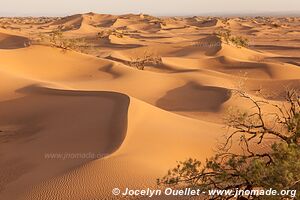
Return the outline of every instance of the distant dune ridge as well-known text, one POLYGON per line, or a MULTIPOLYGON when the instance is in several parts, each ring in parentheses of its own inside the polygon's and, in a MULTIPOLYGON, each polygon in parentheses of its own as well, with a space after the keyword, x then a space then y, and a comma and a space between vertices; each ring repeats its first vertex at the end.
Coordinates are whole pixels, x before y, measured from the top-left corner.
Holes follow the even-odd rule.
POLYGON ((203 161, 214 154, 216 145, 223 137, 225 132, 223 118, 230 107, 249 108, 249 103, 233 96, 232 91, 241 87, 253 97, 259 98, 257 92, 263 92, 266 99, 276 102, 280 102, 287 87, 300 88, 300 19, 296 17, 244 17, 234 18, 200 17, 171 17, 159 18, 143 14, 139 15, 128 14, 119 16, 91 13, 58 18, 0 18, 0 200, 70 200, 119 199, 111 194, 111 190, 117 187, 123 190, 127 187, 135 189, 156 188, 156 178, 161 177, 180 160, 192 157, 203 161), (60 158, 48 158, 49 154, 56 155, 94 155, 94 157, 60 158), (221 33, 230 30, 231 38, 224 38, 221 33), (244 42, 244 38, 249 39, 248 44, 243 46, 238 39, 244 42))

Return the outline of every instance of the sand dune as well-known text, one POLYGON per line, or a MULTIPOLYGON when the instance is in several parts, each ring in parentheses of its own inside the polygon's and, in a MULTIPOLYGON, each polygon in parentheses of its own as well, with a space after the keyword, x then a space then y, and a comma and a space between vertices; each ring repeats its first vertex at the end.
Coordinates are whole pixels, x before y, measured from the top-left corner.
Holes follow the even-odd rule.
POLYGON ((0 33, 0 49, 15 49, 22 48, 26 47, 26 46, 29 41, 29 39, 25 37, 14 35, 7 34, 3 33, 0 33))
POLYGON ((76 27, 76 26, 79 27, 82 21, 82 16, 81 14, 77 14, 77 15, 68 16, 58 20, 51 23, 49 24, 52 25, 67 25, 72 26, 72 25, 76 27))
POLYGON ((199 27, 219 27, 224 25, 220 20, 215 18, 216 19, 207 19, 203 20, 203 19, 194 18, 194 20, 190 22, 193 22, 189 24, 199 27))
POLYGON ((208 111, 213 112, 217 111, 224 102, 230 98, 230 90, 223 88, 204 86, 199 85, 191 82, 181 87, 177 88, 168 92, 167 92, 166 96, 162 97, 157 103, 157 106, 172 111, 180 111, 184 110, 195 111, 208 111), (185 99, 181 99, 183 94, 187 98, 185 99), (190 99, 187 102, 186 99, 190 99))
POLYGON ((298 67, 294 65, 288 64, 266 63, 261 63, 253 61, 247 61, 224 56, 220 56, 213 60, 214 64, 214 66, 210 68, 212 69, 224 72, 229 74, 242 75, 247 75, 247 77, 255 78, 268 79, 268 78, 275 79, 296 79, 300 76, 300 72, 298 67))
POLYGON ((118 187, 122 188, 129 187, 155 186, 155 182, 151 181, 156 177, 164 174, 165 170, 174 164, 174 159, 184 159, 190 156, 201 156, 200 152, 204 152, 208 155, 213 153, 206 148, 206 143, 213 143, 217 137, 216 133, 222 129, 212 124, 199 122, 198 121, 182 117, 162 111, 137 100, 131 98, 130 108, 128 114, 128 126, 126 138, 119 150, 113 154, 101 160, 94 161, 70 171, 64 175, 58 176, 48 182, 46 182, 40 186, 35 188, 27 194, 25 199, 33 199, 37 198, 50 199, 56 198, 65 199, 94 199, 104 195, 109 196, 111 188, 118 187), (59 184, 65 186, 64 188, 52 190, 59 184), (209 133, 202 129, 204 127, 210 127, 209 133), (126 178, 119 178, 123 175, 130 176, 130 179, 126 178), (191 140, 187 138, 199 138, 199 140, 191 140), (212 137, 205 137, 208 133, 212 137), (176 126, 170 125, 177 122, 176 126), (145 129, 145 124, 150 127, 145 129), (134 166, 135 170, 131 170, 134 166), (85 185, 84 189, 81 185, 85 185), (112 179, 116 181, 109 181, 112 179))
POLYGON ((57 20, 50 23, 49 25, 52 26, 56 26, 58 29, 60 26, 63 31, 69 31, 70 33, 77 34, 81 34, 98 33, 96 32, 100 30, 97 28, 104 27, 109 27, 114 24, 115 19, 116 20, 114 16, 110 15, 103 15, 92 13, 89 13, 85 14, 79 14, 66 17, 57 20))
POLYGON ((3 67, 1 69, 8 72, 17 74, 24 77, 37 80, 49 81, 58 80, 62 80, 67 81, 73 79, 88 79, 95 75, 99 75, 103 78, 110 78, 110 75, 106 73, 93 73, 98 71, 102 67, 108 66, 112 64, 111 62, 106 60, 102 60, 85 55, 74 52, 63 52, 62 50, 49 47, 37 46, 32 46, 27 48, 14 51, 1 51, 0 56, 1 60, 0 62, 3 67), (19 59, 13 59, 17 57, 19 59))
POLYGON ((45 159, 45 153, 71 152, 76 153, 97 153, 100 158, 115 151, 121 144, 125 136, 127 125, 127 110, 129 103, 129 99, 126 95, 110 92, 100 92, 57 90, 34 86, 31 86, 17 90, 24 95, 24 97, 12 100, 1 102, 1 127, 3 131, 1 134, 1 141, 11 142, 12 145, 2 145, 2 152, 8 152, 12 151, 13 146, 17 146, 18 151, 3 157, 1 161, 3 167, 1 173, 2 180, 1 189, 5 186, 5 190, 10 194, 10 182, 13 185, 12 190, 16 187, 24 188, 25 186, 32 185, 46 178, 52 178, 73 168, 82 165, 92 159, 74 159, 57 161, 57 159, 45 159), (17 170, 21 168, 27 169, 20 171, 12 176, 10 174, 11 170, 17 170), (15 186, 13 182, 16 179, 20 180, 15 186), (10 163, 15 159, 19 160, 13 164, 10 163), (29 177, 37 177, 32 179, 29 177), (26 158, 30 155, 29 159, 26 158))
POLYGON ((179 161, 193 156, 203 161, 214 154, 214 149, 225 133, 223 118, 230 107, 249 108, 249 103, 233 96, 232 90, 242 87, 253 97, 280 102, 287 87, 300 89, 300 69, 298 64, 300 42, 298 38, 300 19, 294 18, 289 20, 282 18, 246 18, 170 17, 158 18, 143 14, 137 15, 130 14, 118 16, 92 13, 87 13, 60 18, 31 19, 23 18, 0 18, 0 25, 0 177, 0 200, 45 200, 49 199, 66 200, 119 199, 111 195, 111 190, 116 187, 122 189, 126 187, 137 188, 156 187, 156 179, 161 177, 179 161), (59 28, 62 32, 61 41, 74 41, 76 47, 65 49, 58 45, 38 43, 40 35, 50 37, 49 33, 59 28), (250 42, 248 47, 242 47, 225 41, 215 33, 228 28, 234 36, 247 37, 250 42), (98 36, 100 32, 108 34, 104 37, 98 36), (264 97, 258 96, 257 90, 263 93, 264 97), (82 43, 76 43, 76 39, 82 39, 82 43))

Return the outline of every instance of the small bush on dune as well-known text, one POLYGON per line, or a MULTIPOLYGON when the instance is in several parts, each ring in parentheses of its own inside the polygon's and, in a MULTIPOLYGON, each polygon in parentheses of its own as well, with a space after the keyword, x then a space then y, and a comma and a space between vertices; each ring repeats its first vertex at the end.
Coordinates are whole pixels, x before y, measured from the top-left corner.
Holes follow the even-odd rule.
POLYGON ((142 56, 132 57, 130 63, 129 61, 129 65, 136 68, 140 70, 144 70, 144 69, 146 65, 158 65, 162 64, 162 58, 156 55, 155 54, 148 51, 145 51, 143 55, 142 56))
POLYGON ((231 31, 226 29, 222 30, 221 30, 215 33, 219 38, 228 44, 232 44, 236 46, 237 47, 247 47, 249 46, 249 42, 248 39, 241 36, 232 36, 231 31))
POLYGON ((276 23, 272 23, 271 26, 275 28, 280 28, 282 26, 280 24, 276 23))
POLYGON ((50 34, 50 42, 53 46, 67 50, 74 49, 76 46, 76 40, 72 39, 67 39, 63 36, 63 32, 59 29, 54 31, 50 34))
POLYGON ((72 50, 79 51, 81 52, 85 46, 85 40, 82 38, 67 38, 63 36, 63 32, 59 29, 57 29, 49 34, 39 33, 37 37, 38 38, 33 39, 34 43, 41 45, 48 45, 65 50, 72 50))
POLYGON ((107 38, 111 35, 115 36, 119 38, 123 38, 123 32, 118 30, 114 30, 108 29, 110 30, 104 30, 100 32, 96 35, 98 35, 98 37, 103 38, 107 38))
POLYGON ((235 36, 234 38, 234 36, 230 38, 229 41, 238 47, 248 47, 249 45, 248 39, 245 38, 241 36, 235 36))
POLYGON ((222 39, 227 43, 229 43, 229 40, 231 36, 231 31, 226 29, 222 29, 222 30, 216 32, 215 35, 216 35, 220 38, 222 39))
POLYGON ((257 62, 264 62, 265 60, 264 56, 256 55, 252 57, 252 61, 253 60, 257 62))
POLYGON ((220 21, 224 24, 229 25, 229 21, 228 23, 229 19, 230 18, 225 18, 227 17, 223 18, 220 18, 220 21))

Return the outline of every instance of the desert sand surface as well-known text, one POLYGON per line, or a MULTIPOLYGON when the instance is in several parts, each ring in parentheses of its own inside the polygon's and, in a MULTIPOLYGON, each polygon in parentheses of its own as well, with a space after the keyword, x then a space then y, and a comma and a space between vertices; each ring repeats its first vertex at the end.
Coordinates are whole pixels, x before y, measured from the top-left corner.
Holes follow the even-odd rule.
POLYGON ((0 194, 0 200, 97 200, 122 198, 111 194, 112 188, 156 188, 156 179, 161 177, 180 160, 192 157, 204 161, 215 153, 215 147, 226 131, 223 119, 230 107, 248 108, 248 103, 232 95, 232 90, 242 88, 253 97, 258 96, 257 91, 263 91, 266 99, 278 102, 282 101, 282 95, 288 87, 300 89, 300 17, 238 17, 234 18, 200 17, 169 17, 159 18, 147 15, 135 15, 131 14, 118 16, 92 13, 86 13, 66 17, 48 18, 0 18, 0 194), (240 46, 224 40, 215 33, 225 30, 230 30, 232 35, 244 37, 249 40, 249 46, 240 46), (77 154, 90 154, 95 156, 70 158, 55 157, 49 158, 49 154, 54 155, 77 154))

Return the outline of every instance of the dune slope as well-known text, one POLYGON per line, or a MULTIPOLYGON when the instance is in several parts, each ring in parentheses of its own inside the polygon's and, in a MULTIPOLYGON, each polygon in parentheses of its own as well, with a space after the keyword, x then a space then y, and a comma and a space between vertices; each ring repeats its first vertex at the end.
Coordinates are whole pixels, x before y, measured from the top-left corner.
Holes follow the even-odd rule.
POLYGON ((119 199, 111 195, 111 190, 116 187, 123 190, 127 187, 135 189, 156 188, 156 179, 166 174, 167 170, 175 166, 177 160, 182 160, 192 157, 204 161, 215 153, 215 148, 223 138, 226 131, 223 119, 230 107, 248 110, 251 104, 233 95, 233 89, 243 89, 253 97, 279 103, 284 100, 284 92, 289 87, 300 89, 299 46, 300 48, 299 31, 300 20, 296 18, 250 18, 168 17, 160 18, 147 15, 135 15, 131 14, 119 16, 89 13, 59 18, 0 18, 0 195, 0 200, 86 200, 119 199), (230 29, 233 35, 249 38, 250 46, 240 46, 226 41, 215 33, 224 29, 230 29), (74 42, 75 47, 63 49, 53 43, 39 42, 40 36, 47 38, 58 28, 61 32, 60 40, 74 42), (279 24, 275 31, 274 23, 279 24))

